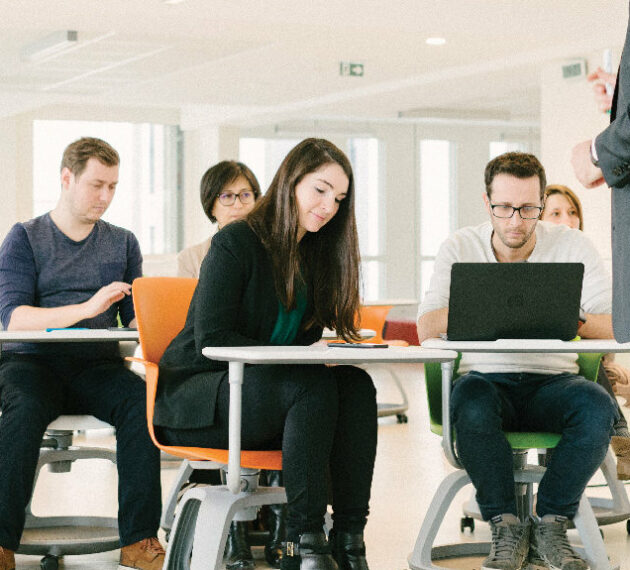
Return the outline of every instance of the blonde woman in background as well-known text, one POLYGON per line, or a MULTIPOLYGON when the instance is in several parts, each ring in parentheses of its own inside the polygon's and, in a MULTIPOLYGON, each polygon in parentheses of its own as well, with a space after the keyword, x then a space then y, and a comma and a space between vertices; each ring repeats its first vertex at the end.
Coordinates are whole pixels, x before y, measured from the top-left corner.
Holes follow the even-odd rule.
MULTIPOLYGON (((562 185, 550 185, 546 187, 544 209, 541 215, 541 220, 557 224, 563 224, 575 229, 583 230, 583 215, 581 203, 576 194, 569 187, 562 185)), ((628 429, 628 425, 620 406, 618 405, 619 418, 614 425, 614 433, 611 442, 614 451, 617 456, 617 470, 619 479, 630 480, 630 433, 628 429)), ((597 381, 615 398, 611 382, 623 384, 628 384, 629 374, 628 370, 613 361, 614 354, 606 354, 603 359, 598 375, 597 381)))

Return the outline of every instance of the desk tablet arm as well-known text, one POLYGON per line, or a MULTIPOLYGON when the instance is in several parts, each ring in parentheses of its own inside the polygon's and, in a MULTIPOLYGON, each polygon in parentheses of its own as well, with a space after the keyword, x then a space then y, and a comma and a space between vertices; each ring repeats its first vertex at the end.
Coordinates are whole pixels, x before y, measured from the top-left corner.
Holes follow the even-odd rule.
POLYGON ((450 464, 459 469, 464 468, 457 456, 455 449, 455 444, 450 412, 450 399, 454 367, 454 361, 441 362, 442 396, 442 446, 446 457, 450 464))

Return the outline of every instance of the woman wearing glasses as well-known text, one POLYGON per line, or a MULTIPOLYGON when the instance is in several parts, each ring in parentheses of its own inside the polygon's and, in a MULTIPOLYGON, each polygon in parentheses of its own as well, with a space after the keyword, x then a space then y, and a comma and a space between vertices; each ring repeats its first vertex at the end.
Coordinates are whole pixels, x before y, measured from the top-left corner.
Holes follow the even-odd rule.
MULTIPOLYGON (((310 345, 321 339, 323 327, 334 328, 341 337, 354 340, 358 335, 355 318, 359 303, 359 252, 354 207, 353 171, 345 154, 325 139, 305 139, 286 155, 267 192, 246 219, 232 223, 216 234, 202 268, 184 328, 165 351, 159 366, 162 389, 157 392, 155 421, 158 437, 167 444, 226 448, 228 443, 229 390, 227 364, 202 357, 202 346, 310 345)), ((368 570, 363 535, 367 517, 376 449, 377 429, 376 391, 367 372, 353 366, 293 365, 278 364, 245 366, 243 388, 242 446, 247 450, 282 449, 283 475, 287 498, 287 540, 280 565, 283 570, 368 570), (328 542, 323 531, 328 496, 327 473, 331 480, 334 524, 328 542)))
MULTIPOLYGON (((254 174, 245 164, 234 161, 222 161, 208 169, 202 177, 200 188, 200 196, 203 209, 207 217, 220 229, 231 222, 244 217, 253 209, 255 202, 260 195, 260 187, 254 174)), ((201 264, 209 249, 211 237, 199 244, 186 248, 178 254, 178 276, 198 278, 201 264)))

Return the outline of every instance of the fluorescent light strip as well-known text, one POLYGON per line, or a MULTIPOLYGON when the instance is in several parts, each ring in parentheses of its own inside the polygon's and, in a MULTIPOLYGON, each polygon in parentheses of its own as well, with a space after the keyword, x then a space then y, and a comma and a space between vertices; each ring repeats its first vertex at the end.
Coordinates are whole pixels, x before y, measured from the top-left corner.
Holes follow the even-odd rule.
POLYGON ((86 72, 59 82, 45 86, 41 91, 49 91, 75 82, 88 77, 138 61, 158 54, 171 48, 167 47, 161 47, 145 53, 138 55, 95 69, 86 72))
POLYGON ((66 31, 54 32, 25 47, 22 53, 22 58, 27 61, 34 62, 38 62, 46 60, 70 49, 74 47, 78 44, 78 33, 72 29, 66 31))

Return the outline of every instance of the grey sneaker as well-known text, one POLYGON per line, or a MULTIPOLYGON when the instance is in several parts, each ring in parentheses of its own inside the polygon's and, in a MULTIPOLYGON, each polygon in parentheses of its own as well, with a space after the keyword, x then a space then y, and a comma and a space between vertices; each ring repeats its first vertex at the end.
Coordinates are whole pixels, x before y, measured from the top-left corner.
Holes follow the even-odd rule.
POLYGON ((588 564, 574 551, 569 542, 566 533, 568 522, 567 517, 550 514, 544 516, 541 520, 534 522, 531 541, 530 559, 540 561, 546 564, 545 568, 553 570, 589 570, 588 564))
POLYGON ((493 517, 490 521, 492 533, 492 543, 489 555, 482 563, 481 570, 520 570, 525 562, 529 548, 531 521, 521 523, 515 515, 507 513, 493 517))

